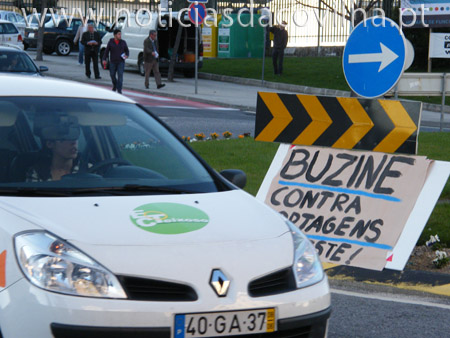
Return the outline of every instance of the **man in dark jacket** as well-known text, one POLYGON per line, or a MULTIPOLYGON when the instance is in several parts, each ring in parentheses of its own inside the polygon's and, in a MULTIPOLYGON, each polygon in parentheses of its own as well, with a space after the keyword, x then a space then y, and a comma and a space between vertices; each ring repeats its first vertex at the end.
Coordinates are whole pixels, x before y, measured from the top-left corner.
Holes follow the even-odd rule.
POLYGON ((271 27, 270 30, 274 35, 274 43, 272 57, 273 61, 274 75, 281 75, 283 70, 284 51, 287 45, 288 39, 288 34, 285 28, 287 23, 283 20, 282 25, 271 27))
POLYGON ((158 51, 157 40, 156 42, 157 32, 154 30, 150 30, 149 35, 144 41, 144 54, 143 59, 144 57, 145 77, 145 88, 149 89, 149 76, 152 69, 154 75, 156 84, 158 90, 166 85, 161 83, 161 77, 159 69, 158 58, 159 56, 158 51))
POLYGON ((101 43, 101 38, 99 32, 95 31, 92 23, 88 23, 88 29, 82 36, 81 42, 85 47, 84 51, 85 57, 85 69, 86 75, 89 79, 91 75, 90 64, 92 58, 94 73, 96 80, 101 78, 99 73, 98 60, 99 47, 101 43))
POLYGON ((121 30, 117 29, 113 33, 115 38, 111 38, 108 43, 105 51, 103 57, 103 65, 106 69, 107 60, 109 57, 109 66, 110 74, 113 86, 112 90, 122 94, 123 74, 125 65, 125 61, 129 56, 129 50, 125 41, 121 39, 121 30))

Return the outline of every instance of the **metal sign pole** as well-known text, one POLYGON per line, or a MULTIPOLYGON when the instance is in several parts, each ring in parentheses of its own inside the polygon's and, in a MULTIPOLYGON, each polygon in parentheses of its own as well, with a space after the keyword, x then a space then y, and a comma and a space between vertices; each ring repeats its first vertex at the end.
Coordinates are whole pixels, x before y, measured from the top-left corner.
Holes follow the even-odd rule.
POLYGON ((440 125, 440 132, 443 132, 444 118, 445 107, 446 89, 446 81, 447 73, 443 73, 442 78, 442 97, 441 106, 440 125))
POLYGON ((264 27, 264 46, 263 51, 262 68, 262 86, 264 83, 264 79, 265 65, 265 61, 266 45, 266 27, 264 27))
POLYGON ((195 4, 196 8, 195 6, 195 94, 199 93, 198 92, 198 9, 197 7, 198 3, 196 0, 195 4))

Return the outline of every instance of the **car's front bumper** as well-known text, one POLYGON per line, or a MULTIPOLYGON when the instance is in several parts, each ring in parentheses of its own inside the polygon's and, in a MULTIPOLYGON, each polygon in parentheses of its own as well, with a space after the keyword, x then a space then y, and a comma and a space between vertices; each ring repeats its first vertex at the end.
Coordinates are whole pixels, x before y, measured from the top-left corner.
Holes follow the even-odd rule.
MULTIPOLYGON (((323 337, 330 311, 330 297, 327 277, 319 283, 307 288, 272 296, 254 298, 250 297, 244 292, 235 298, 201 298, 193 302, 158 302, 103 299, 69 296, 45 291, 31 285, 26 279, 22 279, 10 287, 0 293, 0 327, 3 338, 18 337, 54 337, 58 338, 87 337, 173 337, 172 331, 175 314, 207 312, 215 312, 275 307, 277 315, 278 331, 273 334, 264 334, 259 337, 323 337)), ((259 335, 252 335, 248 337, 255 338, 259 335)))
MULTIPOLYGON (((51 323, 51 329, 55 338, 121 338, 126 337, 141 338, 172 338, 172 332, 170 327, 139 328, 127 327, 116 328, 110 327, 79 326, 51 323)), ((244 337, 253 338, 269 338, 300 337, 317 338, 326 336, 328 319, 331 312, 331 307, 319 312, 307 315, 288 318, 283 319, 279 319, 277 324, 278 330, 273 333, 246 335, 234 336, 240 338, 244 337)))

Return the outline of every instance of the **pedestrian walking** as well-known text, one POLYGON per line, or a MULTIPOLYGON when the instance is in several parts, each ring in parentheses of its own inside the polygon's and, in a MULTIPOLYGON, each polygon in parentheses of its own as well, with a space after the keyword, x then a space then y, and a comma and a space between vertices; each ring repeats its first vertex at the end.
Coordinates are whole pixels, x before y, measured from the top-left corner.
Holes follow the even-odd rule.
POLYGON ((145 79, 145 88, 149 89, 149 79, 150 73, 153 69, 153 73, 158 90, 166 85, 161 83, 161 75, 159 69, 159 64, 158 62, 159 56, 157 38, 157 32, 154 30, 150 30, 149 35, 144 41, 144 54, 143 59, 144 57, 145 79))
POLYGON ((112 90, 122 94, 123 78, 123 74, 125 65, 125 61, 129 56, 129 50, 126 41, 122 40, 121 35, 121 30, 115 29, 113 33, 114 37, 110 39, 108 43, 105 51, 103 57, 103 65, 106 69, 107 60, 109 57, 109 66, 110 74, 113 86, 112 90))
POLYGON ((84 46, 85 66, 85 74, 89 79, 91 75, 90 64, 92 59, 93 64, 94 74, 96 79, 101 79, 99 72, 99 66, 98 68, 99 61, 98 59, 99 47, 101 43, 101 38, 99 33, 96 30, 95 32, 93 23, 88 23, 88 30, 84 33, 83 33, 81 42, 84 46))
POLYGON ((284 51, 287 45, 288 39, 288 34, 285 28, 287 24, 284 20, 281 25, 275 26, 270 28, 270 32, 274 33, 274 41, 272 57, 274 72, 275 75, 282 75, 283 69, 284 51))
POLYGON ((82 36, 87 30, 87 24, 86 19, 84 16, 82 19, 82 25, 79 26, 75 37, 73 41, 75 46, 76 45, 78 44, 79 52, 78 57, 78 61, 80 66, 83 65, 84 61, 84 46, 81 42, 82 36))

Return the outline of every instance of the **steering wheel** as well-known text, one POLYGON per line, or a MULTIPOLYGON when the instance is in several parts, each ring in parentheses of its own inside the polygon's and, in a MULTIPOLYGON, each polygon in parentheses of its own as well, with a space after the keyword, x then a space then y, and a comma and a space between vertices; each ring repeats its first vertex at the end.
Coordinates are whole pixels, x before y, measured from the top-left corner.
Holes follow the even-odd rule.
POLYGON ((97 163, 91 167, 86 171, 89 173, 94 173, 99 171, 99 170, 109 166, 116 165, 132 165, 129 161, 121 158, 109 158, 111 159, 106 159, 97 163))

